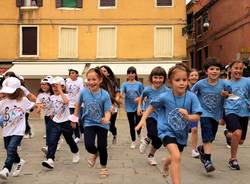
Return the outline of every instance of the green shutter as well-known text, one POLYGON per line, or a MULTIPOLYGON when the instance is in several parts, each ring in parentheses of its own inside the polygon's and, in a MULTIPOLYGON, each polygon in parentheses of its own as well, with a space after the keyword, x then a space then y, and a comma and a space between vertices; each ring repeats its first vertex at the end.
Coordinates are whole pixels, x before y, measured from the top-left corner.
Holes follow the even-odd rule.
POLYGON ((76 0, 63 0, 63 7, 76 8, 77 6, 76 7, 77 3, 76 5, 76 0))

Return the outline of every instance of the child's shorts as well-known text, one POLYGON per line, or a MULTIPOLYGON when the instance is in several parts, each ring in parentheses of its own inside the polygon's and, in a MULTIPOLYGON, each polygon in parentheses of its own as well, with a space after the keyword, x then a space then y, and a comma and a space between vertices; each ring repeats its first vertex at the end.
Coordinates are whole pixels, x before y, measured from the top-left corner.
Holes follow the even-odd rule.
POLYGON ((230 132, 234 132, 236 130, 242 130, 241 140, 245 140, 247 132, 248 126, 248 117, 242 117, 238 116, 235 114, 227 114, 229 115, 225 116, 225 120, 227 125, 227 127, 230 132))
POLYGON ((219 122, 212 118, 208 117, 201 117, 200 120, 201 130, 202 142, 205 143, 213 142, 215 139, 216 134, 218 129, 218 126, 219 122))
POLYGON ((163 141, 162 141, 165 148, 168 144, 176 144, 177 145, 180 152, 183 152, 185 145, 182 145, 178 143, 177 142, 176 138, 167 136, 166 135, 163 139, 163 141))

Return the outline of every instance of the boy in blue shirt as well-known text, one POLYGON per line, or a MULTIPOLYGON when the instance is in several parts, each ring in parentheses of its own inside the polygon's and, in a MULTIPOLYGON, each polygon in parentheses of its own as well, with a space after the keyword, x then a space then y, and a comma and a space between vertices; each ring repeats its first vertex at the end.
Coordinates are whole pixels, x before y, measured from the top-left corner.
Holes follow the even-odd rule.
POLYGON ((211 172, 215 170, 215 168, 212 163, 211 159, 212 149, 212 143, 215 139, 218 128, 219 121, 222 117, 223 111, 224 96, 226 96, 224 89, 226 85, 226 80, 219 79, 220 75, 221 65, 216 58, 208 58, 206 63, 204 65, 204 69, 208 77, 199 81, 193 86, 191 90, 196 94, 200 102, 203 109, 202 114, 200 119, 201 127, 201 132, 203 145, 198 146, 197 150, 199 151, 201 161, 204 165, 207 172, 211 172))

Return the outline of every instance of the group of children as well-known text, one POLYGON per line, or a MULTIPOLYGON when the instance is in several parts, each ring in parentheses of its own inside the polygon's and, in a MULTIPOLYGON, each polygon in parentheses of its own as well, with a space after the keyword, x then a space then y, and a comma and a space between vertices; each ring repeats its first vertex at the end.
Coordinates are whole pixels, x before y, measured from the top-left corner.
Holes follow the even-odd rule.
POLYGON ((250 79, 241 76, 245 65, 240 61, 234 61, 229 66, 229 80, 220 79, 221 64, 214 58, 208 58, 203 68, 208 78, 199 80, 198 71, 194 70, 190 71, 184 64, 178 63, 167 72, 160 66, 153 69, 149 76, 150 85, 144 88, 143 84, 139 82, 135 66, 130 66, 127 71, 127 81, 119 88, 117 80, 111 69, 106 65, 88 70, 86 74, 86 84, 83 88, 83 82, 78 76, 78 71, 73 69, 69 70, 70 79, 66 81, 60 77, 53 78, 48 76, 41 80, 41 88, 35 104, 31 102, 25 97, 19 80, 14 77, 7 78, 3 83, 0 92, 4 94, 4 98, 0 102, 0 114, 3 118, 3 132, 5 147, 7 151, 7 157, 3 169, 0 173, 0 177, 6 180, 14 164, 13 176, 18 176, 25 161, 20 158, 17 152, 17 148, 20 144, 25 131, 25 111, 35 107, 39 110, 44 109, 46 133, 46 159, 41 163, 45 168, 53 169, 56 150, 62 133, 73 155, 72 162, 77 164, 80 159, 79 150, 77 144, 80 138, 80 134, 83 133, 85 146, 90 155, 87 161, 89 167, 93 167, 99 156, 101 166, 100 177, 107 177, 109 173, 107 167, 108 156, 107 145, 107 137, 109 129, 113 135, 113 145, 117 140, 117 131, 115 123, 119 106, 124 102, 125 109, 129 124, 131 142, 130 149, 136 149, 136 133, 141 141, 139 148, 140 152, 144 154, 147 145, 152 144, 147 158, 150 165, 157 165, 154 154, 163 145, 170 154, 164 160, 162 172, 163 176, 167 176, 170 170, 172 180, 174 184, 179 184, 181 180, 180 171, 181 154, 187 144, 188 132, 192 131, 192 156, 200 158, 207 172, 213 172, 215 168, 211 160, 212 148, 212 143, 215 139, 219 123, 222 119, 226 122, 228 130, 225 135, 231 144, 231 156, 228 163, 231 169, 240 170, 237 158, 238 145, 243 143, 246 137, 248 118, 250 114, 249 105, 250 79), (202 145, 197 146, 198 142, 197 130, 199 121, 201 128, 202 145), (146 124, 147 134, 146 138, 141 137, 141 127, 146 124), (72 135, 75 130, 75 136, 72 135))

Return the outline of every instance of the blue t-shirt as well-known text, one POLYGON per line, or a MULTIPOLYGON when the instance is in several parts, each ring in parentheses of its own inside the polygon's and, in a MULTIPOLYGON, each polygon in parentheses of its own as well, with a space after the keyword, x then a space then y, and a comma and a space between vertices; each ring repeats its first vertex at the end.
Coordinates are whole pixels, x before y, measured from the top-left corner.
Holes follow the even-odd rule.
POLYGON ((250 116, 249 102, 250 88, 250 80, 249 78, 241 77, 241 79, 237 81, 228 81, 232 89, 232 94, 237 98, 231 98, 229 97, 225 99, 224 107, 225 109, 225 114, 227 115, 232 113, 242 117, 250 116))
POLYGON ((137 97, 140 97, 143 90, 143 86, 141 82, 137 81, 135 83, 125 82, 123 83, 121 88, 121 92, 125 94, 125 108, 126 112, 135 112, 137 109, 137 105, 138 105, 135 100, 136 100, 137 97))
POLYGON ((109 129, 109 124, 103 124, 102 125, 101 120, 104 116, 105 112, 111 110, 112 106, 112 104, 108 92, 103 89, 102 89, 95 93, 89 92, 91 91, 87 88, 82 88, 84 89, 81 89, 79 98, 78 103, 82 108, 82 118, 84 123, 84 127, 94 126, 98 126, 107 129, 109 129))
POLYGON ((191 88, 191 91, 195 93, 197 96, 200 102, 203 109, 201 117, 209 117, 214 119, 217 121, 218 121, 222 118, 223 114, 223 111, 224 97, 220 95, 222 91, 228 84, 226 80, 220 79, 216 82, 218 83, 214 85, 212 85, 208 83, 208 79, 207 78, 199 81, 191 88))
MULTIPOLYGON (((143 108, 141 108, 145 111, 150 104, 151 100, 155 99, 157 97, 162 93, 170 89, 166 86, 164 85, 159 89, 153 89, 152 86, 146 86, 143 91, 141 96, 143 101, 143 108), (145 98, 146 96, 146 100, 145 98)), ((159 109, 155 109, 155 111, 148 117, 151 117, 155 119, 156 121, 157 119, 157 114, 159 113, 159 109)))
POLYGON ((172 90, 167 90, 167 91, 161 94, 160 94, 158 98, 152 100, 150 103, 154 108, 161 108, 161 112, 158 116, 157 122, 158 136, 163 140, 165 136, 173 137, 176 138, 177 142, 178 143, 182 145, 186 145, 187 143, 189 127, 189 122, 183 118, 182 114, 178 111, 179 107, 187 110, 189 114, 200 114, 202 113, 202 109, 200 105, 199 101, 196 95, 188 90, 183 96, 174 96, 172 90))

